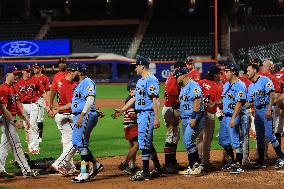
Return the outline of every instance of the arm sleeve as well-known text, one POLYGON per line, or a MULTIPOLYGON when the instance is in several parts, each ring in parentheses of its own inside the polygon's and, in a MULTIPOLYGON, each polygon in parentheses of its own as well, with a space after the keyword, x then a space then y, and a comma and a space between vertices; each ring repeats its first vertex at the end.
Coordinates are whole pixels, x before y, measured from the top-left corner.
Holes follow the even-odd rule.
POLYGON ((195 100, 194 99, 202 97, 203 95, 201 87, 197 84, 195 86, 194 84, 194 88, 193 86, 191 90, 190 88, 190 95, 191 93, 190 97, 191 95, 191 100, 195 100))
POLYGON ((244 83, 243 85, 238 87, 236 92, 237 92, 236 98, 235 96, 236 101, 241 102, 246 101, 246 95, 247 97, 246 92, 246 88, 244 83))
POLYGON ((82 111, 84 113, 85 113, 89 112, 94 102, 94 96, 89 96, 86 98, 86 102, 84 107, 82 111))
POLYGON ((271 80, 267 78, 265 86, 265 90, 266 94, 268 94, 274 91, 275 91, 274 85, 272 81, 271 80))
POLYGON ((247 100, 250 104, 251 103, 254 101, 254 94, 252 90, 252 86, 251 88, 252 85, 250 85, 248 89, 247 100))
POLYGON ((159 85, 157 81, 155 80, 149 80, 147 83, 147 92, 149 96, 158 96, 159 94, 159 85))

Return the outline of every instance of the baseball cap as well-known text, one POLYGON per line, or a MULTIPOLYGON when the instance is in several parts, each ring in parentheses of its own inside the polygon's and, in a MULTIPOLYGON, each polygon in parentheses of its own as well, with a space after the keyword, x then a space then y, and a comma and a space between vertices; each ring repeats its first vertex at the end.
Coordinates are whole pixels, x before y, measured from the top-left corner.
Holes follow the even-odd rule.
POLYGON ((22 70, 27 71, 31 71, 31 66, 29 65, 23 65, 22 68, 22 70))
POLYGON ((41 67, 38 63, 36 63, 31 66, 38 69, 42 68, 41 67))
POLYGON ((130 89, 135 89, 136 87, 136 82, 132 80, 133 81, 129 81, 127 85, 127 91, 130 91, 130 89))
POLYGON ((240 69, 239 66, 233 63, 230 63, 226 65, 225 70, 235 71, 235 72, 239 73, 240 69))
POLYGON ((21 74, 21 71, 19 70, 14 66, 8 66, 6 72, 7 73, 20 74, 21 74))
POLYGON ((88 70, 88 66, 85 64, 78 64, 78 71, 81 72, 82 72, 86 73, 88 70))
POLYGON ((132 63, 132 64, 139 65, 149 65, 150 64, 150 60, 146 58, 139 56, 137 56, 136 60, 137 61, 132 63))
POLYGON ((78 67, 79 67, 78 63, 70 63, 69 65, 68 63, 67 70, 70 71, 78 71, 78 67))
POLYGON ((183 67, 184 68, 178 68, 174 71, 173 75, 176 79, 177 78, 182 75, 188 74, 188 70, 189 71, 187 68, 183 67))
POLYGON ((185 62, 179 61, 177 61, 174 65, 174 69, 185 67, 186 67, 186 66, 185 62))
POLYGON ((187 64, 193 64, 194 58, 190 56, 188 56, 185 61, 184 63, 187 64))
POLYGON ((218 66, 214 65, 212 66, 211 66, 207 72, 207 74, 211 75, 215 75, 219 74, 221 70, 218 66))
POLYGON ((59 58, 60 59, 56 62, 59 64, 63 63, 66 64, 67 62, 66 58, 63 57, 59 58))

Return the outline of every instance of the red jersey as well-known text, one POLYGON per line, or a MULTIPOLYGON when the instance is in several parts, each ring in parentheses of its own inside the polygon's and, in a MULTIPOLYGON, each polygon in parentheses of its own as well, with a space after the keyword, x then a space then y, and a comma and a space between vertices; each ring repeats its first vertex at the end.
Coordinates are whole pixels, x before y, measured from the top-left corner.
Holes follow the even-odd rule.
POLYGON ((247 90, 249 86, 252 82, 246 77, 242 76, 238 78, 240 79, 240 80, 245 83, 247 90))
POLYGON ((204 104, 205 110, 205 112, 214 113, 216 113, 217 109, 217 106, 213 106, 215 107, 209 109, 207 106, 208 106, 209 102, 213 102, 218 101, 222 99, 221 94, 222 94, 222 90, 221 86, 220 86, 215 82, 210 80, 204 79, 198 82, 202 90, 204 96, 203 97, 204 104))
POLYGON ((276 77, 278 80, 280 86, 280 90, 282 94, 284 91, 284 70, 280 70, 280 71, 276 73, 276 77))
POLYGON ((165 106, 170 107, 180 108, 179 107, 179 94, 181 89, 179 85, 178 86, 177 81, 175 77, 172 76, 174 75, 171 75, 167 78, 166 83, 164 95, 165 101, 165 106))
POLYGON ((38 76, 36 75, 33 76, 33 77, 38 79, 40 83, 44 86, 45 90, 45 91, 49 91, 50 87, 49 86, 49 79, 46 75, 42 74, 38 76))
MULTIPOLYGON (((59 106, 62 106, 67 104, 72 101, 73 91, 75 84, 73 82, 69 81, 64 78, 57 80, 57 85, 55 85, 55 90, 57 93, 57 101, 59 106)), ((71 114, 71 109, 72 108, 60 111, 61 112, 70 112, 71 114)))
POLYGON ((56 90, 57 87, 56 87, 58 80, 65 78, 66 74, 67 76, 67 71, 64 72, 62 71, 58 72, 54 75, 54 78, 51 85, 51 90, 52 88, 55 92, 56 90))
POLYGON ((38 100, 41 95, 45 92, 44 87, 39 81, 37 78, 31 77, 33 78, 26 79, 28 80, 20 79, 16 84, 16 89, 19 95, 19 99, 21 103, 26 102, 34 102, 38 100))
POLYGON ((195 69, 194 69, 190 71, 188 75, 190 79, 194 80, 195 81, 199 81, 201 77, 199 71, 195 69))
MULTIPOLYGON (((0 103, 3 104, 7 104, 7 109, 11 114, 15 116, 18 112, 19 109, 18 108, 19 97, 17 92, 14 86, 13 85, 9 85, 6 83, 2 83, 4 84, 0 85, 0 103)), ((3 114, 3 111, 2 113, 0 109, 0 114, 3 114)))
POLYGON ((265 76, 269 78, 273 83, 275 89, 276 90, 274 91, 279 93, 281 91, 279 81, 276 76, 273 75, 269 73, 264 73, 266 72, 259 71, 259 75, 265 76))

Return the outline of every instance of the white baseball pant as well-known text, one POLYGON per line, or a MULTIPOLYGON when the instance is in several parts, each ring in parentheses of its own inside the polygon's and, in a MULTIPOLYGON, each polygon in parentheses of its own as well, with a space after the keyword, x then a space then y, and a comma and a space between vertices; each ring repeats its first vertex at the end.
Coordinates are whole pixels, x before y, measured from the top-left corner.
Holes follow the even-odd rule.
POLYGON ((166 125, 167 129, 166 138, 166 142, 172 144, 177 144, 179 140, 180 134, 179 128, 180 118, 180 111, 177 109, 171 108, 173 107, 168 107, 164 106, 162 112, 162 114, 164 118, 166 125))
POLYGON ((58 166, 63 166, 68 170, 75 168, 75 166, 73 162, 73 155, 75 154, 76 150, 73 146, 72 141, 72 135, 73 119, 73 115, 69 113, 57 113, 55 116, 55 120, 58 128, 61 134, 61 139, 63 147, 63 151, 59 157, 54 163, 53 166, 60 167, 58 166))
MULTIPOLYGON (((39 105, 36 103, 33 103, 29 104, 23 104, 23 112, 25 116, 29 121, 30 125, 30 129, 26 129, 28 134, 28 147, 30 152, 34 150, 39 150, 39 136, 37 122, 38 117, 39 113, 39 105)), ((25 126, 26 128, 26 125, 25 126)))
POLYGON ((8 155, 8 151, 11 147, 15 159, 19 165, 23 173, 31 172, 30 166, 29 166, 24 154, 21 144, 19 136, 16 129, 10 122, 6 121, 4 116, 0 116, 0 125, 2 132, 0 148, 0 172, 5 170, 5 163, 8 155))
POLYGON ((41 96, 37 102, 39 106, 39 111, 37 119, 37 123, 43 122, 44 120, 44 115, 45 103, 43 98, 41 96))

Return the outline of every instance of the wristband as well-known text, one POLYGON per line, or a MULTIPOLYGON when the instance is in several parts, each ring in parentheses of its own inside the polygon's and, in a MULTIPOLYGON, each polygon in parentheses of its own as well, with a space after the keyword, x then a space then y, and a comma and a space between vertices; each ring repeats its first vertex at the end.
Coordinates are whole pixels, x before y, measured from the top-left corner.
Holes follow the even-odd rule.
POLYGON ((196 119, 199 115, 200 112, 193 111, 192 116, 191 114, 191 119, 196 119))

